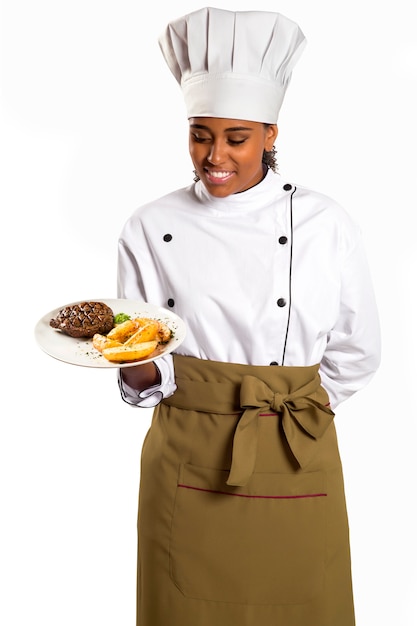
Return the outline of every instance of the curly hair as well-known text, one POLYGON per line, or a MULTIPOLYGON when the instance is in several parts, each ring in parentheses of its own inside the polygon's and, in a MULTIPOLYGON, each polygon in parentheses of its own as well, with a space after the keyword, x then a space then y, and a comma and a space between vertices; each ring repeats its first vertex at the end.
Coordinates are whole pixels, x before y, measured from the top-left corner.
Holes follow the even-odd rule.
MULTIPOLYGON (((262 161, 267 167, 276 173, 278 172, 278 165, 276 157, 276 149, 274 145, 270 151, 264 150, 263 154, 262 161)), ((264 128, 267 129, 271 125, 267 123, 264 123, 264 128)))
POLYGON ((274 145, 272 149, 273 150, 269 151, 264 150, 262 159, 262 163, 263 163, 270 169, 276 173, 278 172, 278 165, 276 157, 276 152, 277 152, 275 147, 274 145))

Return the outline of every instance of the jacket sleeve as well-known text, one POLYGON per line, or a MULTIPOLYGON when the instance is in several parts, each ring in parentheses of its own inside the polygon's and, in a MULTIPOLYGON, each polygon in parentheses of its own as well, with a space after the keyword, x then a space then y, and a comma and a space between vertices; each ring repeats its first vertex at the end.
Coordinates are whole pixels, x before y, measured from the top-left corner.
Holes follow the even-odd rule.
POLYGON ((337 322, 329 333, 327 346, 321 362, 320 371, 323 386, 327 391, 333 408, 367 385, 379 367, 381 355, 380 324, 371 277, 361 237, 359 235, 354 246, 344 260, 341 269, 340 306, 337 322))
MULTIPOLYGON (((160 373, 161 383, 139 392, 124 383, 119 369, 118 374, 118 381, 122 399, 129 404, 145 408, 154 407, 165 397, 172 395, 176 389, 173 360, 171 355, 167 355, 157 359, 155 363, 160 373)), ((119 241, 118 256, 117 283, 117 293, 119 298, 124 298, 137 300, 147 302, 147 297, 143 285, 140 267, 136 257, 128 244, 122 237, 119 241)))

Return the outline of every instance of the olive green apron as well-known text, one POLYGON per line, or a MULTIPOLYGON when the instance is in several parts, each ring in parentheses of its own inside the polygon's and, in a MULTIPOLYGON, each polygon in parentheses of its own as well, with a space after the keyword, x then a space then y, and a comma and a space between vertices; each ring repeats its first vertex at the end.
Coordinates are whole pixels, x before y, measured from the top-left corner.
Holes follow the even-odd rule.
POLYGON ((318 365, 306 367, 253 366, 208 361, 175 355, 174 364, 178 390, 155 409, 152 424, 143 444, 139 503, 138 626, 354 626, 348 526, 341 466, 332 412, 318 373, 318 365))

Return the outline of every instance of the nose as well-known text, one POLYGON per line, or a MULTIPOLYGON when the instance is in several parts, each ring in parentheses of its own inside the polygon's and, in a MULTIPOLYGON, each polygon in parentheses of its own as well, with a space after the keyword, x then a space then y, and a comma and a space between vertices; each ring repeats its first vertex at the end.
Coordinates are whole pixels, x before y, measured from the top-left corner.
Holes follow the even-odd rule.
POLYGON ((224 142, 220 141, 213 141, 210 147, 207 157, 207 161, 213 165, 217 165, 221 164, 224 160, 225 156, 225 149, 224 142))

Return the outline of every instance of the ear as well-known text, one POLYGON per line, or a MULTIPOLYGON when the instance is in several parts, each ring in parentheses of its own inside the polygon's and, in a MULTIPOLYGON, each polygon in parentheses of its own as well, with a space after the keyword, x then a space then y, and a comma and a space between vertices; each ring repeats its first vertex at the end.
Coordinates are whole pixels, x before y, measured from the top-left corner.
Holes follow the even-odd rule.
POLYGON ((268 152, 272 150, 275 141, 278 135, 278 128, 276 124, 270 124, 266 129, 264 149, 268 152))

